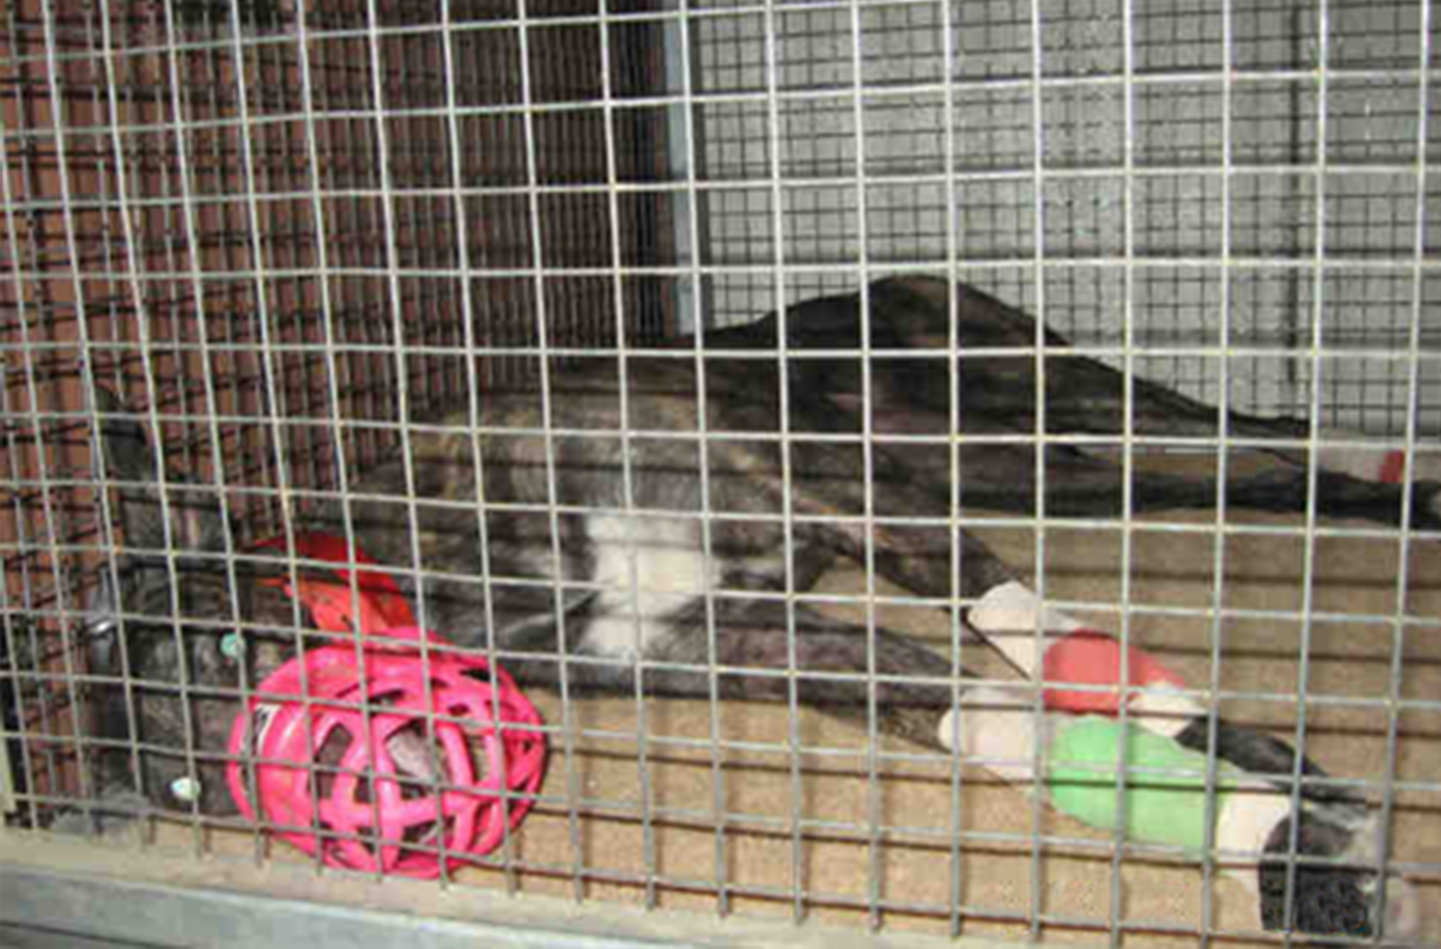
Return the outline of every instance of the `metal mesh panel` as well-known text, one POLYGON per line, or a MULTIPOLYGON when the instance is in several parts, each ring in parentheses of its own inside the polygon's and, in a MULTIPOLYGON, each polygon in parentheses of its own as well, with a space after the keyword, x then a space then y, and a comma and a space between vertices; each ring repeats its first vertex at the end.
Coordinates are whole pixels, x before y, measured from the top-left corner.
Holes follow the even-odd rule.
MULTIPOLYGON (((618 903, 962 936, 1257 945, 1327 936, 1313 880, 1339 866, 1422 917, 1387 924, 1441 939, 1437 532, 1441 380, 1435 258, 1433 13, 1418 3, 831 0, 785 3, 558 0, 16 0, 0 32, 0 355, 3 734, 13 780, 8 835, 122 837, 139 853, 189 849, 230 865, 311 859, 277 841, 281 820, 240 820, 218 778, 230 753, 216 739, 255 697, 262 664, 340 641, 279 588, 329 574, 296 542, 321 523, 374 556, 424 621, 460 645, 427 644, 421 661, 456 652, 514 668, 541 711, 551 759, 538 792, 502 794, 504 808, 534 807, 489 856, 447 852, 442 831, 388 843, 445 859, 442 885, 577 898, 592 915, 618 903), (1014 580, 1092 628, 1184 672, 1202 839, 1181 846, 1128 835, 1129 744, 1118 754, 1112 812, 1089 822, 1047 803, 1045 734, 1066 728, 1038 681, 978 628, 981 603, 1014 580), (1296 750, 1275 773, 1249 776, 1292 821, 1269 829, 1261 896, 1226 877, 1232 735, 1296 750), (960 748, 969 693, 989 687, 1019 695, 1031 723, 1011 755, 960 748), (101 435, 123 420, 155 457, 104 463, 101 435), (1299 814, 1344 814, 1347 847, 1322 848, 1299 814)), ((456 790, 431 745, 407 792, 456 790)), ((320 741, 307 767, 315 794, 347 771, 320 741)), ((1349 920, 1341 941, 1382 943, 1379 920, 1349 920)), ((432 743, 454 709, 428 713, 415 734, 432 743)), ((1149 713, 1119 700, 1119 727, 1147 727, 1149 713)), ((1009 632, 1040 647, 1044 630, 1033 616, 1009 632)), ((371 769, 363 802, 379 813, 382 782, 371 769)), ((366 723, 389 708, 366 697, 357 712, 366 723)))
MULTIPOLYGON (((1004 260, 1033 253, 1032 105, 1040 104, 1047 297, 1058 304, 1052 324, 1075 339, 1115 345, 1120 336, 1121 274, 1103 262, 1123 255, 1123 146, 1131 123, 1135 175, 1130 226, 1144 267, 1135 274, 1137 340, 1150 346, 1214 346, 1222 218, 1222 7, 1181 2, 1124 9, 1117 3, 1059 3, 1042 7, 1040 91, 1031 89, 1030 7, 1023 3, 971 4, 951 17, 954 82, 946 96, 941 10, 936 4, 877 4, 861 11, 860 111, 853 109, 849 11, 842 5, 788 10, 777 16, 780 170, 787 260, 796 266, 855 260, 857 190, 846 182, 863 147, 868 252, 876 263, 906 265, 943 260, 947 248, 945 103, 953 110, 957 245, 966 260, 1004 260), (1122 75, 1122 25, 1130 18, 1134 75, 1122 75)), ((1387 262, 1407 257, 1416 227, 1414 117, 1419 104, 1412 75, 1417 5, 1330 4, 1333 79, 1322 111, 1312 71, 1317 61, 1316 9, 1308 4, 1240 3, 1229 8, 1237 76, 1230 92, 1231 217, 1232 341, 1238 346, 1277 350, 1276 356, 1232 360, 1237 408, 1294 415, 1306 407, 1307 366, 1284 355, 1308 334, 1310 276, 1300 269, 1322 238, 1334 265, 1327 268, 1326 341, 1334 347, 1383 352, 1404 349, 1407 340, 1409 275, 1386 274, 1387 262), (1318 126, 1327 127, 1326 206, 1318 217, 1315 194, 1318 126)), ((764 16, 750 10, 697 22, 699 87, 714 95, 698 107, 703 177, 728 184, 724 193, 706 193, 710 248, 717 262, 741 264, 767 259, 765 187, 771 142, 762 101, 723 101, 765 88, 764 16)), ((1325 381, 1327 422, 1378 432, 1398 431, 1405 418, 1404 372, 1359 359, 1325 381)), ((1171 359, 1146 368, 1148 375, 1214 402, 1216 374, 1205 359, 1171 359)), ((717 313, 739 320, 771 306, 764 278, 736 277, 717 295, 717 313)), ((1029 307, 1029 276, 999 269, 967 276, 1029 307)), ((854 283, 854 274, 797 283, 796 300, 854 283)), ((1427 369, 1422 390, 1422 431, 1436 430, 1434 379, 1427 369)))
MULTIPOLYGON (((595 196, 548 193, 535 210, 545 238, 534 248, 524 188, 528 150, 519 114, 518 37, 514 29, 457 32, 453 87, 431 4, 385 4, 372 42, 364 3, 318 3, 306 10, 314 38, 302 49, 293 37, 295 10, 266 3, 243 7, 237 27, 226 4, 33 4, 7 10, 5 123, 7 274, 5 298, 7 477, 14 479, 5 516, 7 595, 41 621, 20 623, 12 661, 29 672, 13 705, 43 723, 44 792, 62 799, 77 793, 74 644, 60 631, 86 600, 96 576, 96 550, 113 544, 97 494, 86 384, 99 382, 161 418, 165 459, 200 481, 233 486, 228 509, 252 537, 278 532, 281 457, 289 489, 335 488, 340 463, 361 471, 398 447, 396 392, 402 376, 416 418, 456 404, 466 389, 463 283, 468 281, 475 342, 492 348, 532 343, 536 295, 544 293, 556 344, 614 345, 615 297, 609 277, 566 276, 567 269, 605 267, 610 255, 595 196), (501 109, 457 117, 466 147, 453 182, 445 105, 501 109), (496 276, 462 276, 457 231, 460 208, 470 220, 469 261, 496 276), (537 252, 550 275, 541 284, 524 277, 537 252), (385 28, 428 23, 429 33, 388 33, 385 28), (332 412, 349 421, 388 424, 327 427, 332 412)), ((536 119, 535 178, 554 186, 605 180, 601 114, 598 29, 593 24, 536 30, 532 60, 532 99, 570 104, 536 119)), ((626 205, 618 234, 629 256, 655 253, 666 232, 655 224, 663 199, 639 194, 626 205)), ((626 280, 627 323, 640 338, 665 326, 668 305, 654 280, 626 280)), ((646 116, 627 121, 623 173, 643 181, 658 161, 646 116)), ((619 44, 641 51, 614 74, 616 90, 641 91, 650 80, 641 27, 619 44)), ((534 372, 533 362, 495 354, 477 359, 481 380, 534 372)), ((507 4, 479 4, 450 14, 477 24, 507 15, 507 4)))

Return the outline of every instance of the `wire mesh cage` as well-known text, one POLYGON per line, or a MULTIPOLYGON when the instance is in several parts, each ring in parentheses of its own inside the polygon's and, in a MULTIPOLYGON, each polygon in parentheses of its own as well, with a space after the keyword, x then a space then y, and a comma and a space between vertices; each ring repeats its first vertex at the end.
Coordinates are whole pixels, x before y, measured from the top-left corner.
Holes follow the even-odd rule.
POLYGON ((451 887, 572 896, 596 914, 617 903, 980 937, 1259 944, 1296 939, 1407 945, 1441 940, 1441 557, 1441 321, 1435 303, 1433 12, 1424 2, 1165 0, 698 2, 630 0, 14 0, 0 34, 3 639, 0 644, 8 840, 123 838, 138 854, 190 849, 231 863, 311 861, 319 874, 438 875, 451 887))

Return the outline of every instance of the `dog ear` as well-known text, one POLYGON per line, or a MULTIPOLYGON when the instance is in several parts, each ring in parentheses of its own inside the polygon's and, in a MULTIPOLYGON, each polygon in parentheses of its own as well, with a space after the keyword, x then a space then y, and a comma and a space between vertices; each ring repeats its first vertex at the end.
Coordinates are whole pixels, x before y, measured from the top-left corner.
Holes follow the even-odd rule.
POLYGON ((164 500, 162 504, 160 477, 162 468, 147 431, 147 420, 107 388, 96 387, 96 407, 101 417, 100 445, 108 478, 117 483, 120 517, 126 547, 135 551, 189 550, 222 551, 224 534, 218 495, 196 487, 193 479, 181 472, 165 471, 164 500), (167 539, 164 516, 168 512, 170 529, 167 539))

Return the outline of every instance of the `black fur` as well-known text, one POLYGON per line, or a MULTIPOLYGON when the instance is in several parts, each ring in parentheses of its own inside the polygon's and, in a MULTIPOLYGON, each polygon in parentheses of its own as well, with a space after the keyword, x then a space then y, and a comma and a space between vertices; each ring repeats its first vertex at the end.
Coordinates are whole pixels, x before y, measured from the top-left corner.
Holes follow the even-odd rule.
MULTIPOLYGON (((1283 741, 1267 734, 1218 720, 1216 731, 1216 753, 1218 758, 1229 762, 1249 773, 1269 780, 1282 790, 1290 791, 1296 751, 1283 741)), ((1311 783, 1303 780, 1301 793, 1305 800, 1338 804, 1350 803, 1360 805, 1362 800, 1350 788, 1328 784, 1311 783)), ((1204 754, 1208 752, 1208 718, 1197 718, 1189 723, 1174 739, 1181 745, 1204 754)), ((1303 758, 1301 772, 1304 778, 1327 778, 1327 773, 1308 758, 1303 758)))
MULTIPOLYGON (((1296 864, 1293 895, 1294 917, 1292 924, 1297 931, 1319 935, 1372 936, 1376 928, 1377 877, 1373 871, 1346 866, 1323 866, 1296 864)), ((1287 868, 1293 820, 1284 820, 1274 829, 1266 843, 1265 852, 1282 859, 1263 859, 1259 871, 1262 922, 1266 929, 1274 930, 1287 927, 1287 868)), ((1313 857, 1344 858, 1355 842, 1354 832, 1304 808, 1300 817, 1296 854, 1313 857)))
MULTIPOLYGON (((871 422, 878 444, 899 455, 938 498, 949 499, 951 465, 949 449, 888 441, 887 435, 946 435, 951 429, 950 320, 946 282, 930 278, 906 277, 877 281, 870 286, 869 342, 871 350, 932 350, 932 356, 874 358, 871 369, 871 422)), ((1035 347, 1036 322, 1028 315, 962 283, 955 291, 959 431, 968 435, 1033 434, 1036 430, 1036 368, 1034 355, 966 357, 966 350, 1035 347)), ((1047 433, 1122 436, 1127 393, 1123 374, 1096 360, 1068 354, 1069 341, 1049 330, 1042 333, 1046 350, 1045 420, 1047 433)), ((802 431, 861 432, 862 373, 858 358, 795 358, 789 365, 793 428, 802 431)), ((1037 511, 1034 447, 976 442, 960 448, 960 493, 964 506, 1029 514, 1037 511)), ((1046 514, 1059 517, 1121 514, 1123 498, 1121 465, 1091 451, 1058 445, 1046 450, 1046 514)), ((804 302, 786 310, 786 346, 798 353, 862 348, 861 294, 851 293, 804 302)), ((1217 409, 1140 378, 1132 380, 1132 426, 1136 436, 1216 438, 1222 429, 1217 409)), ((1272 452, 1281 465, 1252 477, 1232 476, 1225 487, 1229 506, 1279 512, 1304 512, 1310 486, 1304 451, 1279 446, 1272 452)), ((1324 470, 1317 475, 1317 511, 1323 515, 1364 518, 1399 525, 1404 486, 1363 480, 1324 470)), ((1134 471, 1131 506, 1136 511, 1213 507, 1218 494, 1214 479, 1134 471)), ((779 320, 774 313, 749 325, 706 332, 707 349, 775 350, 779 320)), ((1305 420, 1256 417, 1232 411, 1225 427, 1233 437, 1292 441, 1310 436, 1305 420)), ((1441 483, 1419 480, 1414 486, 1410 524, 1416 529, 1441 530, 1441 483)), ((716 370, 755 373, 755 363, 747 360, 716 370)))

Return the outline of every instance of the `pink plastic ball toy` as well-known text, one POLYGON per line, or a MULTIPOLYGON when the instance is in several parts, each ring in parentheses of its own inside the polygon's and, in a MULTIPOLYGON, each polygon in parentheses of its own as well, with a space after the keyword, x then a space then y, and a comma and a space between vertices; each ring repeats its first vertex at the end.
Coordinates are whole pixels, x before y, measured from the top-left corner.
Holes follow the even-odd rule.
POLYGON ((503 841, 508 813, 510 827, 516 827, 531 807, 531 800, 500 800, 502 773, 509 791, 535 794, 543 774, 545 746, 540 717, 506 672, 475 657, 430 651, 424 661, 414 643, 422 635, 440 645, 439 637, 408 628, 385 630, 385 636, 405 642, 366 644, 363 676, 356 650, 346 645, 317 648, 284 664, 258 686, 247 713, 238 714, 230 735, 229 790, 241 812, 252 821, 260 812, 285 840, 337 867, 431 879, 440 874, 442 850, 450 867, 462 863, 461 855, 490 853, 503 841), (416 772, 417 761, 397 762, 392 739, 408 728, 411 748, 422 748, 439 769, 439 778, 416 772), (253 757, 257 809, 252 803, 240 759, 253 757), (434 749, 425 738, 427 709, 442 718, 433 719, 434 749), (504 730, 498 730, 492 714, 497 699, 504 730), (363 700, 370 710, 368 724, 360 706, 363 700))

